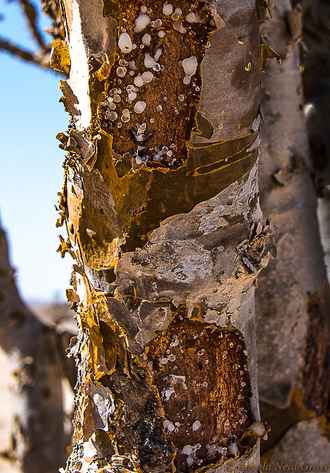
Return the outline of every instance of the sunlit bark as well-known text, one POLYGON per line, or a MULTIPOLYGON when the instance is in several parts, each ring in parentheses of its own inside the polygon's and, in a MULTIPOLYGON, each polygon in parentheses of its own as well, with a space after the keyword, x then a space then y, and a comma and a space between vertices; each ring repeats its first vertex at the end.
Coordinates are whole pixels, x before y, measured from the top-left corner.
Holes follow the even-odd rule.
MULTIPOLYGON (((258 437, 266 435, 266 428, 259 421, 257 386, 254 310, 254 293, 257 274, 269 259, 270 225, 263 223, 259 205, 257 180, 258 154, 260 55, 257 7, 253 0, 208 4, 183 2, 173 5, 161 2, 68 1, 64 2, 71 65, 69 81, 61 83, 64 105, 73 118, 68 135, 58 134, 63 148, 69 151, 66 163, 66 179, 60 203, 61 213, 59 224, 66 222, 69 238, 61 243, 62 255, 68 250, 77 261, 67 296, 76 308, 80 334, 70 353, 76 357, 79 372, 76 399, 74 447, 67 464, 67 471, 172 471, 173 465, 180 471, 225 471, 239 465, 258 462, 258 437)), ((57 68, 61 69, 65 47, 61 45, 63 55, 55 52, 57 68)), ((267 2, 258 2, 258 14, 267 15, 267 2)))

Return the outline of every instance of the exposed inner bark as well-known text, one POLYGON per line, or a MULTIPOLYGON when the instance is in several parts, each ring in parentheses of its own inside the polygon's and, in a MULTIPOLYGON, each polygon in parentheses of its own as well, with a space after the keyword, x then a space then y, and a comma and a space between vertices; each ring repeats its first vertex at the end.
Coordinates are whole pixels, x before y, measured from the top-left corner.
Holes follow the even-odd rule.
MULTIPOLYGON (((102 128, 110 133, 114 139, 113 156, 116 160, 116 170, 120 178, 132 168, 136 169, 144 165, 155 167, 177 167, 185 160, 187 153, 186 144, 189 140, 201 88, 200 64, 208 41, 208 34, 214 27, 210 26, 210 12, 201 1, 193 4, 189 1, 180 2, 180 8, 172 8, 172 14, 168 14, 167 10, 171 11, 170 5, 164 7, 163 2, 141 1, 135 2, 127 1, 119 3, 116 15, 118 19, 118 36, 132 42, 126 50, 119 48, 115 54, 114 61, 107 83, 107 92, 101 105, 101 120, 102 128), (184 61, 190 61, 190 75, 185 74, 184 61), (140 32, 138 19, 148 23, 140 32)), ((212 127, 207 131, 208 122, 204 119, 205 125, 202 133, 213 133, 212 127)), ((204 123, 200 115, 200 124, 204 123)))
POLYGON ((247 353, 242 335, 234 329, 218 329, 213 326, 185 318, 184 306, 178 309, 178 313, 167 329, 147 345, 146 358, 151 370, 153 381, 159 391, 165 415, 164 425, 167 430, 167 437, 174 445, 177 451, 174 463, 179 471, 187 472, 216 461, 228 452, 234 455, 240 451, 237 443, 246 429, 254 420, 249 401, 251 392, 247 361, 247 353))

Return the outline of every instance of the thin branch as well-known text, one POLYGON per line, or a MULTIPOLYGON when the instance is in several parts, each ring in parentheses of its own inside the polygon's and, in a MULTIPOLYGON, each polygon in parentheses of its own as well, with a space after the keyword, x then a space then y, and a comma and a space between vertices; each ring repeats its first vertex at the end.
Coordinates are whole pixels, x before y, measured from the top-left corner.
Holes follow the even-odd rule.
POLYGON ((62 21, 61 10, 60 5, 58 0, 41 0, 42 9, 46 15, 51 19, 52 27, 45 30, 52 35, 54 39, 65 39, 64 26, 62 21))
POLYGON ((23 60, 48 69, 49 67, 49 60, 50 50, 48 46, 46 50, 43 50, 37 53, 32 53, 12 43, 11 42, 0 37, 0 51, 5 51, 23 60))
POLYGON ((32 36, 39 46, 41 50, 47 51, 50 47, 44 42, 41 31, 37 25, 38 17, 38 13, 34 5, 28 0, 17 0, 20 4, 22 8, 30 30, 32 36))

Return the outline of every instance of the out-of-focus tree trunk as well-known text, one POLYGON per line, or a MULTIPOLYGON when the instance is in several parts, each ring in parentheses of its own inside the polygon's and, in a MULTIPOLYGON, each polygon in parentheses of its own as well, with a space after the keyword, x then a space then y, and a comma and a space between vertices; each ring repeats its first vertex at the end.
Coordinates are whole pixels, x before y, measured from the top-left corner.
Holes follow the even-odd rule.
MULTIPOLYGON (((66 221, 69 239, 61 244, 62 254, 68 251, 77 259, 68 298, 76 308, 79 327, 77 342, 70 348, 78 364, 74 445, 65 471, 172 471, 173 465, 180 471, 226 471, 259 461, 257 438, 266 434, 266 428, 259 421, 257 386, 254 310, 254 293, 257 274, 269 259, 270 226, 263 225, 258 196, 257 173, 259 114, 260 50, 256 1, 200 3, 133 2, 66 0, 64 12, 71 63, 70 79, 61 83, 64 104, 72 117, 69 135, 59 134, 63 147, 69 151, 66 163, 66 179, 60 203, 62 212, 59 223, 66 221)), ((55 67, 61 69, 67 54, 63 42, 53 54, 55 67)), ((260 15, 267 14, 266 2, 257 2, 260 15)))
MULTIPOLYGON (((10 266, 5 232, 0 228, 0 344, 8 355, 11 362, 14 375, 17 381, 16 385, 18 392, 18 410, 15 421, 12 450, 8 455, 17 462, 24 473, 56 473, 63 462, 65 457, 65 449, 63 433, 62 390, 61 388, 62 368, 61 352, 63 352, 59 337, 32 314, 22 302, 17 291, 14 279, 14 271, 10 266)), ((5 409, 5 405, 0 408, 5 409)))
POLYGON ((267 420, 272 429, 262 458, 275 466, 276 461, 290 464, 307 462, 320 464, 329 462, 330 444, 324 437, 329 413, 330 375, 329 368, 330 346, 329 291, 327 284, 316 214, 316 200, 312 179, 306 128, 303 113, 298 41, 301 37, 301 15, 299 9, 292 10, 289 0, 277 0, 272 22, 262 26, 262 33, 269 43, 282 57, 281 66, 270 62, 263 79, 262 106, 266 120, 262 133, 260 177, 261 204, 264 213, 277 228, 277 257, 260 276, 256 299, 259 388, 262 417, 267 420), (320 418, 320 424, 314 417, 320 418))
POLYGON ((330 156, 330 123, 329 119, 330 109, 330 85, 329 81, 330 71, 330 45, 329 41, 330 29, 330 3, 325 0, 305 0, 303 4, 302 29, 302 40, 304 47, 301 51, 302 65, 302 76, 308 137, 318 199, 318 214, 320 222, 321 238, 323 246, 329 281, 330 279, 330 156))

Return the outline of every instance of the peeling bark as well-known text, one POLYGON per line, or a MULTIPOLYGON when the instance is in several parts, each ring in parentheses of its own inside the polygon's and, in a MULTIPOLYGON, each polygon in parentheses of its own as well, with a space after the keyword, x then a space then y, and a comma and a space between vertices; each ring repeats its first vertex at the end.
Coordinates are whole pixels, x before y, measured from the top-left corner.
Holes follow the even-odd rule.
MULTIPOLYGON (((259 389, 262 416, 272 428, 267 445, 262 446, 264 451, 268 450, 262 458, 275 465, 276 461, 287 461, 290 444, 291 463, 311 461, 302 448, 305 429, 299 427, 316 415, 323 416, 323 423, 328 415, 329 403, 329 379, 328 362, 330 341, 328 328, 329 314, 329 289, 327 284, 316 214, 316 199, 313 187, 306 129, 303 114, 298 43, 300 37, 301 13, 299 9, 292 10, 289 0, 276 1, 272 23, 262 26, 262 33, 282 58, 281 66, 270 62, 263 82, 262 105, 266 120, 262 133, 260 180, 261 203, 264 213, 277 228, 277 257, 261 275, 256 298, 259 389)), ((315 450, 325 441, 320 436, 313 440, 315 450)))
POLYGON ((12 459, 17 462, 24 473, 55 473, 64 460, 65 456, 65 450, 63 428, 62 393, 61 388, 62 368, 61 351, 63 357, 64 351, 58 336, 40 321, 25 307, 18 294, 13 277, 14 273, 9 264, 6 237, 4 231, 0 228, 0 340, 1 346, 8 355, 17 381, 16 386, 18 393, 18 411, 16 416, 12 450, 9 454, 12 459))
MULTIPOLYGON (((60 253, 70 252, 76 259, 68 298, 76 309, 79 328, 78 339, 69 352, 76 358, 78 369, 76 400, 74 446, 66 467, 66 472, 137 471, 228 471, 246 464, 258 464, 259 438, 268 430, 259 427, 254 312, 254 295, 257 273, 266 266, 271 255, 271 227, 262 223, 257 182, 258 154, 260 59, 257 7, 254 1, 174 4, 158 3, 97 2, 66 0, 64 4, 71 64, 70 79, 61 84, 64 105, 73 118, 68 135, 58 134, 63 148, 67 150, 66 178, 60 203, 60 224, 65 220, 70 238, 59 247, 60 253)), ((263 18, 267 12, 267 2, 257 2, 263 18)))

